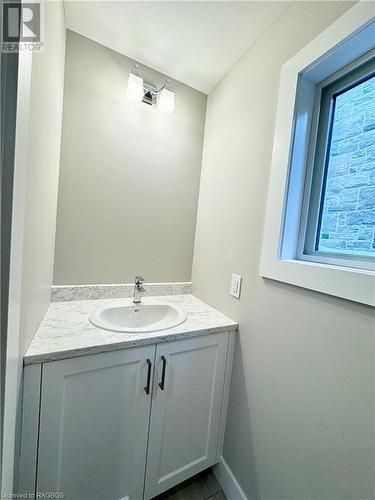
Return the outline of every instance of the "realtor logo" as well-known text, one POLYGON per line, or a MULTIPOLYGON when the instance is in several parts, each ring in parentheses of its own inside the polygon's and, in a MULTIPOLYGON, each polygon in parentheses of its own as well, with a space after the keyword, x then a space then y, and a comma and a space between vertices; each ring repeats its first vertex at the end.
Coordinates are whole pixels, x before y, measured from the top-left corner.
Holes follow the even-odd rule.
POLYGON ((4 52, 16 52, 21 50, 32 51, 41 51, 43 45, 41 42, 41 7, 39 3, 4 2, 2 5, 2 31, 1 50, 4 52))

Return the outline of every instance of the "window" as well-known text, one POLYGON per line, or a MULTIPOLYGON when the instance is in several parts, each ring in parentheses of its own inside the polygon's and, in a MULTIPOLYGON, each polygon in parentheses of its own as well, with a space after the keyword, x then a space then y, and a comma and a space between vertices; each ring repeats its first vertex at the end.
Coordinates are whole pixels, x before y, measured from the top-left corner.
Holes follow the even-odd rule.
POLYGON ((329 84, 321 83, 315 106, 316 140, 309 140, 313 151, 310 151, 311 167, 307 172, 304 201, 306 217, 301 222, 298 258, 365 269, 373 269, 375 254, 375 111, 375 60, 370 58, 366 63, 360 64, 362 58, 340 73, 340 78, 329 77, 329 84))
POLYGON ((375 211, 375 47, 374 40, 375 20, 370 2, 359 2, 284 64, 281 70, 273 151, 260 268, 261 276, 369 305, 375 306, 375 245, 374 241, 375 211))

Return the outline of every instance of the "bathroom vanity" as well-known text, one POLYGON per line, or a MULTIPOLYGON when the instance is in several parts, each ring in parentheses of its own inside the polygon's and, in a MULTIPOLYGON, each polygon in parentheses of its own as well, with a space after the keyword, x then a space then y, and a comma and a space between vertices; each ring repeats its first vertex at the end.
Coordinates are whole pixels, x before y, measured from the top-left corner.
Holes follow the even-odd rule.
POLYGON ((130 304, 130 299, 72 301, 52 303, 25 357, 24 389, 20 474, 20 492, 63 492, 66 500, 95 500, 148 500, 218 462, 222 448, 235 336, 237 324, 195 297, 188 294, 152 298, 153 302, 176 304, 188 315, 185 322, 169 330, 131 334, 107 331, 97 328, 88 322, 88 317, 94 309, 105 305, 130 304))

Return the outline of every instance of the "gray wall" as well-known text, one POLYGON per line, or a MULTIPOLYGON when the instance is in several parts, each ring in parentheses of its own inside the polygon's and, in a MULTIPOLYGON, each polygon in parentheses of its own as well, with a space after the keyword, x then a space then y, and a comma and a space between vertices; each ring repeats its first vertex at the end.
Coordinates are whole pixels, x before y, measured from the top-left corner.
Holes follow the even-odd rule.
MULTIPOLYGON (((0 241, 0 278, 1 282, 0 289, 0 427, 0 457, 2 456, 3 445, 5 386, 7 351, 8 311, 10 256, 10 249, 11 231, 14 160, 16 125, 18 71, 18 53, 0 53, 0 124, 0 241)), ((0 478, 2 477, 2 462, 0 458, 0 478)), ((0 480, 0 492, 2 492, 1 486, 2 480, 0 480)))
POLYGON ((5 399, 4 410, 4 436, 2 462, 1 493, 8 495, 14 491, 14 472, 17 468, 19 440, 20 436, 19 419, 21 413, 23 356, 50 302, 50 289, 52 281, 58 174, 59 165, 65 52, 65 25, 62 1, 45 2, 45 45, 43 53, 20 52, 18 69, 16 133, 10 265, 5 399))
POLYGON ((240 322, 240 332, 236 348, 224 452, 224 457, 249 499, 370 499, 374 493, 374 312, 368 307, 285 284, 263 279, 258 274, 281 65, 346 10, 350 4, 341 2, 293 2, 240 60, 209 97, 208 102, 193 272, 194 291, 196 295, 240 322), (243 289, 240 301, 228 296, 231 272, 243 275, 243 289))
POLYGON ((45 2, 45 44, 43 53, 35 54, 33 58, 31 88, 27 187, 25 208, 24 251, 22 279, 21 320, 21 340, 20 347, 23 355, 49 306, 53 276, 56 218, 61 137, 66 31, 62 2, 45 2))
MULTIPOLYGON (((115 283, 132 281, 135 274, 141 273, 149 281, 190 281, 200 173, 206 102, 206 95, 180 83, 172 82, 176 95, 176 110, 168 116, 146 105, 128 101, 125 94, 128 76, 133 64, 133 60, 68 30, 67 43, 61 162, 60 170, 54 284, 115 283)), ((143 66, 144 79, 158 85, 164 82, 165 76, 143 66)))

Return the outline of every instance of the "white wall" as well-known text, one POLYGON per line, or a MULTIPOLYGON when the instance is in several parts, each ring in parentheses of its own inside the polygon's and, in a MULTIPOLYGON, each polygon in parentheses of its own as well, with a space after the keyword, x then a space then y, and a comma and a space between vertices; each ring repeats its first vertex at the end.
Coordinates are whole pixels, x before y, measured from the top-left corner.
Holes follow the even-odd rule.
POLYGON ((293 2, 249 50, 210 95, 208 101, 193 271, 194 294, 240 322, 240 329, 235 356, 224 451, 225 459, 249 499, 367 499, 374 497, 374 312, 368 307, 259 277, 259 263, 272 149, 280 71, 281 65, 352 5, 344 2, 293 2), (240 302, 228 295, 231 272, 243 275, 243 288, 240 302))
MULTIPOLYGON (((68 30, 67 43, 61 161, 59 188, 54 284, 114 283, 131 282, 136 274, 142 274, 148 282, 186 281, 191 279, 191 273, 206 105, 206 95, 174 80, 171 85, 176 94, 176 109, 172 114, 166 115, 145 104, 135 103, 126 99, 126 84, 134 61, 76 33, 68 30)), ((144 80, 160 86, 167 77, 142 65, 144 80)))
POLYGON ((50 288, 52 284, 60 146, 65 54, 65 22, 62 1, 45 2, 45 44, 43 53, 20 53, 15 158, 15 166, 11 252, 9 315, 6 378, 4 427, 3 472, 3 492, 11 492, 13 485, 14 450, 16 443, 16 418, 20 405, 20 391, 22 358, 50 302, 50 288))

